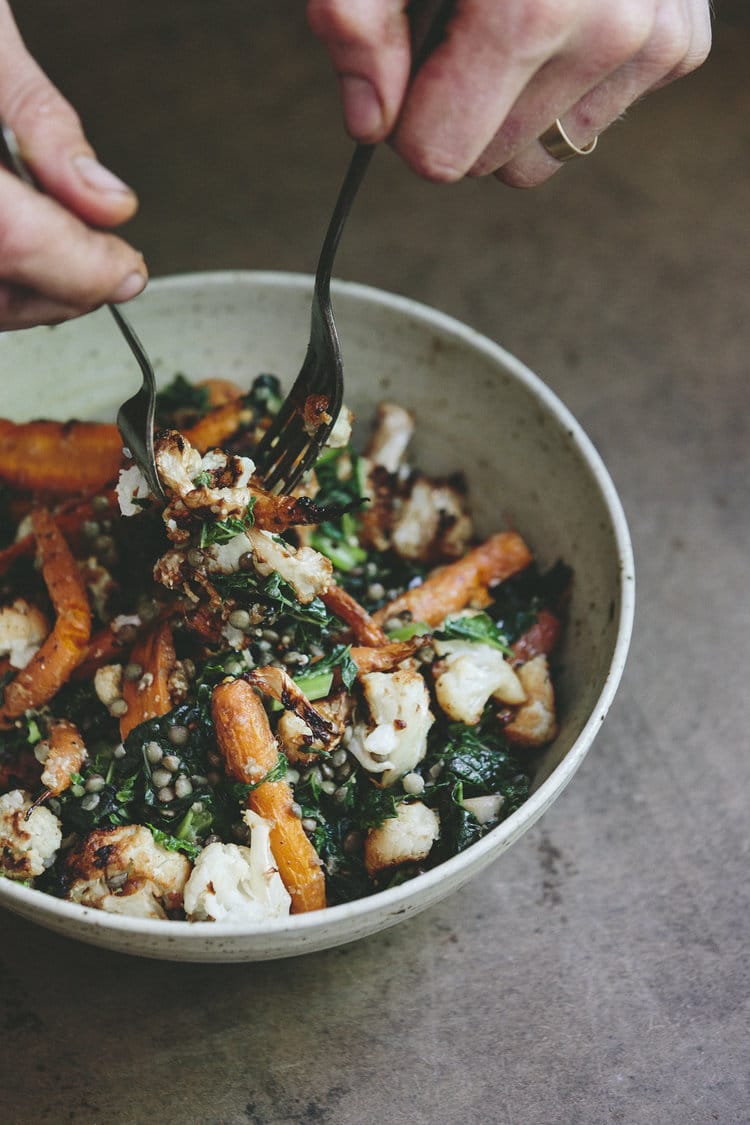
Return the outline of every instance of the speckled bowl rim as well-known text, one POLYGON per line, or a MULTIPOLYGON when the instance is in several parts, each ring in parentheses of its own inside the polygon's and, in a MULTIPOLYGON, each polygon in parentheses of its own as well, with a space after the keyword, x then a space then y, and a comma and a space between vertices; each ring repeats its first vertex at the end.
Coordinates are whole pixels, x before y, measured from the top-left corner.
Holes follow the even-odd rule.
MULTIPOLYGON (((526 388, 567 431, 598 486, 612 524, 619 563, 619 618, 609 671, 591 714, 561 762, 522 806, 478 842, 429 871, 395 887, 315 913, 288 916, 283 922, 252 926, 144 919, 112 914, 51 897, 41 892, 0 878, 0 904, 41 922, 67 919, 92 926, 92 931, 145 937, 165 946, 163 956, 170 957, 168 946, 179 947, 185 952, 175 953, 174 960, 190 960, 190 945, 204 946, 210 925, 210 939, 228 939, 236 948, 244 936, 254 939, 267 935, 271 944, 280 948, 286 935, 312 934, 376 915, 396 918, 415 896, 429 904, 439 897, 440 883, 455 885, 464 868, 474 874, 519 838, 543 813, 567 785, 582 762, 611 705, 623 673, 632 634, 635 604, 634 560, 627 521, 617 491, 599 453, 572 413, 539 377, 503 347, 459 320, 418 301, 359 283, 336 280, 331 291, 396 312, 453 337, 492 360, 526 388)), ((312 278, 307 274, 241 270, 184 273, 153 279, 145 292, 243 283, 287 290, 311 290, 312 278)), ((343 936, 330 944, 340 944, 353 939, 343 936)), ((305 951, 295 947, 288 950, 291 956, 305 951)))

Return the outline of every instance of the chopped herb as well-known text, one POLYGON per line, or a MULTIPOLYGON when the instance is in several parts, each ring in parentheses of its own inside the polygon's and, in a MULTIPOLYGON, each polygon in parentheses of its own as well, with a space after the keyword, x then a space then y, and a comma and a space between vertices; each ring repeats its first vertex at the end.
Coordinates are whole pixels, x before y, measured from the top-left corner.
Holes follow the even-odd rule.
POLYGON ((200 542, 201 548, 214 544, 225 544, 240 534, 250 529, 254 523, 253 511, 256 500, 252 497, 242 518, 230 517, 224 520, 213 522, 204 522, 201 529, 200 542))
POLYGON ((156 843, 166 850, 176 852, 181 852, 187 855, 191 860, 195 860, 201 852, 203 850, 201 846, 192 843, 187 839, 182 839, 177 836, 171 835, 158 828, 151 824, 145 825, 150 829, 156 843))

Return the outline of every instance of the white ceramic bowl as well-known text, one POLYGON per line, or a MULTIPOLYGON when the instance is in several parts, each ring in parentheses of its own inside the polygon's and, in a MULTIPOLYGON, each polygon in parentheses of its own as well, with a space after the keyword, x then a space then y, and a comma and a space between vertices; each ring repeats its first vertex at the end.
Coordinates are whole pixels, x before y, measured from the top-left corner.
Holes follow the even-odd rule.
MULTIPOLYGON (((545 755, 528 801, 478 843, 426 874, 368 898, 259 928, 136 919, 105 914, 0 879, 0 905, 66 936, 138 955, 188 961, 250 961, 295 955, 348 942, 399 922, 439 901, 495 860, 536 821, 572 778, 600 728, 620 680, 631 633, 634 599, 632 554, 626 522, 612 482, 594 447, 569 412, 542 382, 501 347, 445 315, 415 302, 354 284, 337 283, 332 291, 345 362, 347 403, 366 424, 379 400, 391 397, 417 413, 414 461, 429 472, 461 469, 467 474, 477 527, 487 535, 506 524, 517 527, 545 566, 560 558, 573 567, 575 576, 559 694, 561 730, 545 755)), ((311 285, 308 277, 277 273, 224 272, 176 276, 156 281, 127 309, 164 382, 179 371, 194 379, 221 374, 246 385, 258 372, 278 373, 288 385, 300 366, 307 339, 311 285)), ((19 421, 35 417, 112 419, 121 400, 135 390, 140 377, 106 310, 74 323, 0 337, 1 414, 19 421)))

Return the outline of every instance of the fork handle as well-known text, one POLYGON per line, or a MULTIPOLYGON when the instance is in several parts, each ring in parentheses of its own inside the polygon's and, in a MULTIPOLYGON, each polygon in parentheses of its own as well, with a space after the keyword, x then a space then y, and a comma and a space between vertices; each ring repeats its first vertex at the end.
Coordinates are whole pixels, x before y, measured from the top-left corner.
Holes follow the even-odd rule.
MULTIPOLYGON (((359 143, 355 147, 331 217, 321 250, 315 277, 315 288, 320 297, 328 299, 333 264, 343 228, 356 195, 372 158, 376 145, 359 143)), ((411 27, 412 53, 411 79, 441 40, 446 26, 455 6, 455 0, 411 0, 408 6, 408 15, 411 27)))

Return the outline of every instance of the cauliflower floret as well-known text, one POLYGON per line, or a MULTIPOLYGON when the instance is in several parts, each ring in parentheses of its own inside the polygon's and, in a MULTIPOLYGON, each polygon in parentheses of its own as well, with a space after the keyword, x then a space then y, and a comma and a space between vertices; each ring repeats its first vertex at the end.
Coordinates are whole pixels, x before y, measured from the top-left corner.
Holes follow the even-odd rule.
POLYGON ((350 442, 354 417, 351 411, 343 404, 337 418, 324 446, 334 449, 340 448, 345 446, 350 442))
POLYGON ((210 450, 203 456, 189 444, 186 438, 175 431, 166 431, 159 435, 155 443, 155 457, 159 476, 165 488, 176 494, 189 509, 201 515, 224 519, 231 515, 243 517, 253 499, 253 494, 249 486, 255 467, 254 462, 247 457, 232 455, 217 449, 210 450), (208 483, 195 484, 199 476, 208 483))
POLYGON ((250 848, 232 844, 212 843, 201 852, 185 887, 184 898, 185 911, 191 921, 225 921, 238 924, 255 923, 286 917, 290 913, 291 899, 278 872, 270 845, 270 823, 249 810, 244 817, 252 831, 250 848))
POLYGON ((373 464, 382 466, 390 473, 396 473, 399 467, 414 430, 414 416, 400 405, 389 403, 382 403, 378 408, 374 432, 367 447, 366 456, 373 464))
POLYGON ((327 590, 332 580, 333 569, 330 560, 312 548, 302 547, 295 552, 291 547, 268 532, 253 528, 245 533, 253 554, 255 569, 265 577, 275 572, 294 589, 299 601, 306 604, 327 590))
POLYGON ((26 817, 32 803, 30 795, 22 790, 13 790, 0 797, 0 872, 11 879, 26 880, 41 875, 45 869, 51 865, 61 844, 61 832, 59 818, 42 806, 37 807, 26 817))
POLYGON ((103 665, 96 670, 94 676, 94 687, 97 697, 105 707, 109 707, 122 696, 123 674, 123 666, 119 663, 103 665))
POLYGON ((241 568, 243 557, 251 551, 255 570, 265 577, 275 572, 292 587, 302 603, 309 603, 315 597, 327 590, 331 582, 333 569, 330 561, 317 551, 309 547, 295 549, 269 532, 255 528, 249 528, 222 544, 212 545, 207 554, 207 572, 232 573, 241 568))
POLYGON ((527 697, 520 680, 500 650, 489 645, 466 640, 434 641, 435 650, 440 659, 435 680, 436 695, 440 707, 450 718, 471 725, 476 724, 480 719, 486 703, 491 696, 503 703, 520 704, 527 697))
POLYGON ((465 499, 457 487, 444 481, 434 481, 424 477, 418 477, 413 482, 409 496, 405 499, 393 525, 391 539, 393 548, 403 558, 428 561, 435 558, 448 557, 458 557, 465 552, 473 532, 472 522, 465 509, 465 499))
POLYGON ((222 543, 212 544, 206 552, 206 568, 209 573, 214 572, 225 574, 234 573, 241 569, 241 559, 251 549, 245 532, 241 532, 222 543))
POLYGON ((147 498, 150 494, 150 489, 147 481, 137 464, 120 470, 116 487, 116 495, 121 514, 125 517, 130 517, 138 514, 142 509, 135 501, 147 498))
POLYGON ((440 823, 437 814, 420 801, 398 805, 396 816, 385 820, 381 826, 369 830, 365 843, 364 855, 366 867, 370 876, 394 866, 423 859, 428 855, 440 832, 440 823))
POLYGON ((155 457, 160 479, 165 487, 168 487, 181 496, 195 489, 194 480, 201 471, 202 455, 187 441, 174 433, 164 434, 155 445, 155 457))
POLYGON ((547 655, 541 653, 521 666, 517 672, 526 695, 526 700, 518 709, 512 719, 505 727, 505 734, 509 741, 516 745, 531 748, 539 747, 549 742, 556 737, 557 731, 554 690, 550 676, 547 655))
POLYGON ((95 830, 82 840, 66 857, 64 875, 68 900, 113 913, 162 919, 182 905, 184 888, 191 869, 189 860, 178 852, 169 851, 157 844, 148 828, 136 825, 126 825, 112 828, 95 830))
POLYGON ((347 746, 367 770, 383 774, 383 784, 388 786, 413 769, 425 757, 428 732, 434 721, 427 687, 421 675, 413 669, 402 667, 391 673, 375 672, 362 676, 362 685, 369 712, 366 720, 355 723, 347 746))
POLYGON ((18 598, 12 604, 0 607, 0 656, 8 656, 11 667, 21 669, 27 665, 49 633, 49 622, 41 610, 27 602, 24 598, 18 598))
POLYGON ((470 798, 466 798, 460 802, 463 808, 470 812, 480 824, 484 825, 498 819, 505 799, 502 794, 489 794, 470 798))

